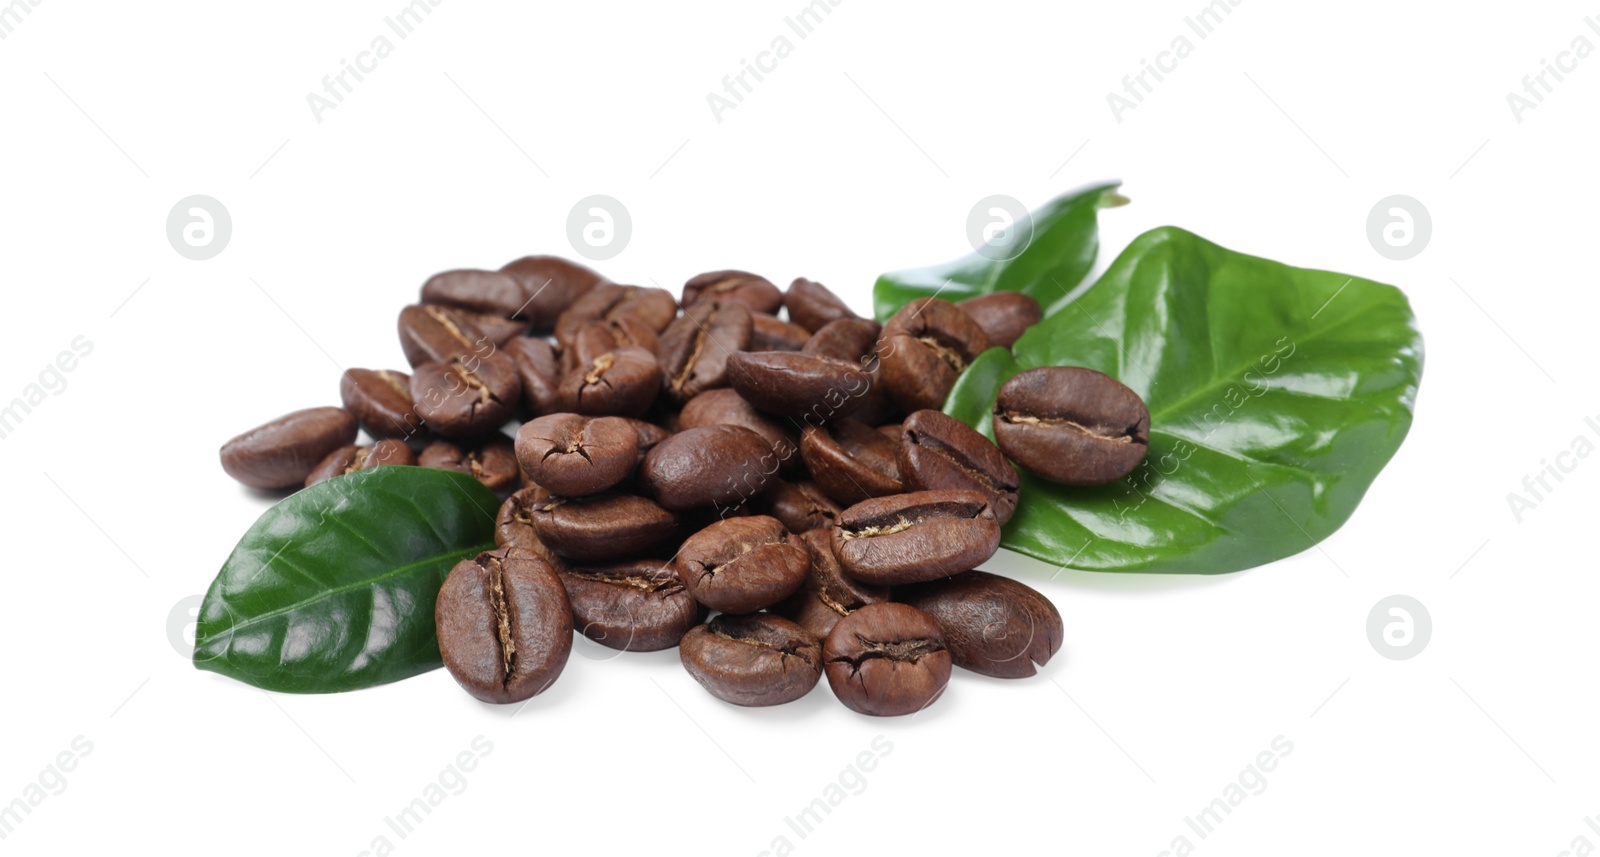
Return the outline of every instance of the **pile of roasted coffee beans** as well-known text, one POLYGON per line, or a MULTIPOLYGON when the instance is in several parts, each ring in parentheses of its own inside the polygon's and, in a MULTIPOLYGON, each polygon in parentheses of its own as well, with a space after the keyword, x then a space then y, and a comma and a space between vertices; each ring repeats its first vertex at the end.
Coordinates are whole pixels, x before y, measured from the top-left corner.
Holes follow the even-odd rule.
POLYGON ((615 284, 572 262, 543 255, 520 259, 498 271, 458 270, 433 276, 399 317, 399 338, 413 371, 351 369, 341 378, 342 405, 292 413, 227 442, 220 453, 225 471, 249 486, 280 490, 379 465, 415 465, 464 471, 505 497, 497 522, 498 549, 458 563, 445 580, 435 607, 438 637, 446 668, 473 697, 498 703, 525 701, 560 676, 577 631, 616 650, 649 651, 679 647, 683 667, 714 696, 740 705, 770 705, 799 699, 825 675, 840 702, 874 716, 912 714, 941 696, 954 665, 999 678, 1029 677, 1060 648, 1061 616, 1047 598, 1023 583, 974 570, 992 556, 1019 502, 1017 462, 1043 478, 1071 485, 1102 485, 1125 477, 1144 457, 1150 417, 1138 395, 1108 376, 1087 369, 1050 367, 1026 370, 1001 387, 994 412, 995 443, 938 409, 965 367, 988 347, 1009 347, 1042 315, 1038 303, 1021 293, 996 293, 954 303, 930 297, 909 302, 884 325, 857 316, 830 289, 802 277, 784 291, 754 273, 718 271, 690 278, 678 299, 664 289, 615 284), (359 426, 374 443, 355 444, 359 426))

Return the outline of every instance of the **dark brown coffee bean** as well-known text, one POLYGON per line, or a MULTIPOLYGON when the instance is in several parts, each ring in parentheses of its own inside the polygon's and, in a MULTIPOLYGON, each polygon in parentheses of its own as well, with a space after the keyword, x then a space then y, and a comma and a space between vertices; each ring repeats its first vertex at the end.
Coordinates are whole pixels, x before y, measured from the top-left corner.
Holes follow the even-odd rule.
POLYGON ((811 559, 806 581, 795 595, 773 608, 773 612, 786 616, 819 637, 826 637, 839 620, 866 605, 888 601, 890 597, 890 588, 860 583, 844 574, 832 550, 831 533, 821 529, 805 532, 799 539, 811 559))
POLYGON ((665 393, 671 401, 680 405, 707 389, 727 386, 726 367, 729 356, 748 347, 752 326, 751 313, 745 305, 735 302, 709 301, 691 308, 667 327, 660 336, 656 354, 664 372, 665 393))
POLYGON ((624 651, 659 651, 677 646, 686 632, 703 622, 707 612, 687 591, 668 562, 660 560, 638 560, 603 566, 570 566, 560 575, 572 606, 575 626, 580 633, 605 646, 624 651))
POLYGON ((781 704, 801 698, 813 688, 820 679, 822 668, 821 647, 816 637, 788 620, 769 614, 759 613, 745 616, 720 615, 707 624, 692 628, 684 635, 680 647, 680 659, 687 671, 712 695, 726 702, 747 706, 763 706, 781 704))
POLYGON ((527 256, 507 264, 500 271, 516 280, 522 292, 523 304, 514 315, 528 321, 534 330, 548 330, 554 325, 560 314, 580 296, 595 286, 608 281, 598 273, 586 267, 555 256, 527 256))
POLYGON ((511 548, 487 552, 456 564, 440 588, 435 612, 439 649, 445 666, 455 680, 474 697, 485 702, 508 703, 523 701, 545 690, 561 673, 571 652, 573 627, 570 602, 556 573, 547 563, 527 551, 511 548))
POLYGON ((619 494, 603 494, 595 496, 572 498, 553 496, 532 506, 533 523, 541 542, 558 555, 573 562, 597 563, 630 558, 667 543, 678 534, 679 522, 677 516, 642 497, 619 494))
POLYGON ((973 318, 985 333, 991 346, 1010 348, 1031 326, 1038 323, 1043 317, 1043 311, 1037 300, 1026 294, 1010 291, 1000 291, 960 301, 955 305, 973 318))
POLYGON ((843 704, 860 713, 879 716, 909 715, 925 708, 941 695, 950 677, 952 660, 939 626, 930 616, 904 604, 881 603, 864 606, 840 620, 823 642, 823 660, 831 689, 843 704))
POLYGON ((625 317, 605 322, 589 322, 579 328, 571 341, 562 351, 562 366, 565 374, 580 366, 587 366, 603 353, 614 351, 624 347, 632 347, 642 349, 650 353, 651 361, 655 361, 654 353, 659 344, 659 338, 644 323, 630 317, 625 317))
POLYGON ((734 389, 759 409, 779 416, 805 420, 812 423, 835 419, 853 412, 871 383, 867 372, 858 363, 798 352, 735 352, 727 362, 727 377, 734 389))
POLYGON ((976 321, 953 304, 938 298, 920 298, 905 304, 884 326, 878 352, 882 365, 881 379, 894 402, 904 410, 939 409, 961 372, 989 346, 988 338, 976 321))
POLYGON ((501 435, 495 435, 486 441, 466 449, 448 441, 441 440, 432 442, 419 453, 417 462, 419 466, 461 472, 471 476, 496 493, 504 493, 513 489, 518 480, 519 468, 511 440, 501 435))
POLYGON ((806 341, 801 350, 805 353, 847 361, 869 369, 876 360, 875 348, 881 333, 881 325, 869 319, 847 318, 831 322, 819 329, 806 341))
POLYGON ((815 529, 831 527, 842 508, 826 496, 814 482, 806 481, 795 483, 779 481, 770 492, 762 498, 763 513, 779 519, 792 533, 800 534, 815 529))
POLYGON ((848 506, 870 498, 898 494, 904 489, 897 466, 898 441, 855 419, 847 418, 828 426, 809 426, 802 432, 800 445, 801 455, 813 479, 826 495, 840 505, 848 506))
POLYGON ((833 292, 821 283, 797 277, 788 288, 784 301, 790 320, 814 332, 818 331, 827 324, 837 320, 857 317, 855 313, 833 292))
POLYGON ((532 551, 551 564, 558 572, 565 569, 565 563, 539 539, 535 526, 533 508, 551 497, 549 492, 538 486, 531 486, 514 491, 500 506, 496 519, 495 542, 501 548, 514 547, 532 551))
POLYGON ((782 307, 783 294, 777 287, 765 278, 743 271, 725 270, 701 274, 689 280, 683 288, 683 306, 688 310, 702 303, 715 301, 741 303, 754 312, 774 314, 782 307))
POLYGON ((645 456, 658 444, 671 436, 672 432, 656 424, 633 418, 618 418, 624 420, 633 428, 638 439, 638 463, 642 463, 645 456))
POLYGON ((1017 472, 995 445, 970 426, 938 411, 924 410, 912 414, 903 422, 897 459, 898 472, 908 490, 968 489, 978 491, 988 500, 997 520, 1003 527, 1017 510, 1019 479, 1017 472))
POLYGON ((464 269, 443 272, 432 277, 422 287, 421 302, 425 304, 446 305, 508 319, 514 317, 527 301, 527 296, 516 279, 500 272, 464 269))
POLYGON ((358 429, 356 418, 342 408, 322 407, 293 412, 235 437, 220 447, 221 466, 232 478, 248 486, 264 489, 276 489, 302 485, 312 470, 333 451, 354 442, 358 429))
POLYGON ((996 400, 993 425, 997 443, 1004 454, 1040 477, 1067 485, 1088 486, 1109 484, 1127 476, 1146 457, 1150 419, 1147 407, 1136 393, 1110 376, 1082 367, 1044 367, 1021 372, 1001 386, 996 400))
POLYGON ((403 352, 413 369, 431 363, 446 363, 459 358, 488 359, 498 351, 495 339, 476 325, 469 316, 449 307, 430 305, 415 305, 406 307, 401 311, 398 322, 398 330, 403 352))
POLYGON ((522 390, 522 412, 533 418, 560 411, 560 399, 558 388, 561 375, 555 355, 549 343, 542 339, 531 337, 520 337, 507 343, 503 351, 511 358, 517 371, 522 390))
POLYGON ((879 585, 898 585, 937 579, 973 569, 993 556, 999 546, 1000 528, 985 497, 975 491, 920 491, 867 500, 843 510, 832 534, 835 555, 846 572, 862 582, 879 585))
POLYGON ((600 354, 591 361, 572 370, 562 379, 559 389, 562 405, 565 410, 581 414, 638 417, 647 412, 661 391, 663 374, 660 366, 653 354, 640 348, 625 347, 600 354))
POLYGON ((760 435, 740 426, 714 425, 684 430, 656 445, 646 456, 640 467, 639 481, 641 490, 669 510, 678 511, 711 506, 723 507, 738 506, 764 493, 776 482, 779 463, 769 444, 760 435))
POLYGON ((495 432, 513 417, 521 399, 521 385, 515 366, 503 353, 493 353, 486 359, 458 358, 446 363, 426 364, 417 368, 411 379, 411 389, 416 411, 435 433, 454 439, 475 439, 495 432))
POLYGON ((896 589, 895 598, 930 615, 940 627, 955 665, 1000 679, 1031 677, 1060 649, 1064 635, 1062 619, 1056 608, 1044 595, 1017 581, 980 571, 972 571, 945 579, 896 589))
POLYGON ((805 551, 793 543, 789 533, 782 523, 768 516, 732 517, 715 523, 686 539, 673 563, 680 577, 696 600, 710 608, 730 613, 749 613, 777 603, 795 592, 803 583, 810 563, 805 551))
POLYGON ((779 319, 775 316, 763 313, 754 313, 752 317, 752 334, 749 346, 750 351, 799 351, 811 337, 811 333, 801 326, 779 319))
POLYGON ((340 391, 344 407, 354 416, 369 435, 377 439, 406 438, 418 432, 423 421, 415 411, 409 388, 410 376, 402 372, 386 370, 350 369, 341 376, 340 391))
POLYGON ((678 306, 671 294, 663 289, 605 283, 597 285, 577 299, 562 312, 554 327, 557 341, 567 344, 574 339, 579 329, 589 324, 627 318, 640 323, 653 333, 659 333, 677 316, 678 306))
POLYGON ((416 456, 404 441, 390 439, 377 442, 370 446, 347 445, 329 454, 307 477, 304 484, 308 487, 331 478, 353 472, 387 465, 400 466, 411 466, 416 464, 416 456))
POLYGON ((600 493, 621 482, 637 464, 638 435, 632 425, 617 417, 592 418, 570 413, 559 413, 538 418, 525 424, 519 429, 515 443, 517 457, 523 469, 532 481, 553 493, 568 496, 582 496, 600 493))
POLYGON ((504 318, 491 314, 479 313, 452 307, 439 307, 442 312, 456 323, 458 327, 470 326, 475 327, 499 348, 512 340, 523 337, 529 330, 525 322, 504 318))
POLYGON ((735 390, 724 388, 701 393, 685 404, 679 416, 678 426, 680 430, 711 425, 730 425, 743 426, 762 436, 771 446, 779 464, 779 471, 786 474, 795 472, 801 464, 796 435, 777 421, 761 413, 735 390))

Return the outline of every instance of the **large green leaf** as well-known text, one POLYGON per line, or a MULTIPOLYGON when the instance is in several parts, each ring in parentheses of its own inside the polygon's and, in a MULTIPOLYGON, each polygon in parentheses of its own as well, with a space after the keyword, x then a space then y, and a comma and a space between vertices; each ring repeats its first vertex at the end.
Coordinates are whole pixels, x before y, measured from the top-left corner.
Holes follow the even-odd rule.
POLYGON ((972 364, 948 398, 945 411, 987 432, 996 389, 1008 378, 1026 368, 1061 365, 1089 367, 1113 375, 1144 397, 1151 412, 1149 455, 1126 481, 1094 489, 1067 487, 1024 475, 1019 510, 1004 532, 1004 546, 1052 563, 1089 570, 1218 573, 1240 570, 1301 552, 1342 526, 1407 434, 1422 370, 1423 342, 1405 296, 1393 287, 1346 275, 1296 268, 1224 249, 1183 230, 1169 227, 1146 232, 1127 248, 1099 281, 1025 334, 1011 353, 992 348, 972 364))
POLYGON ((241 540, 206 594, 197 620, 195 665, 269 690, 312 693, 351 690, 399 680, 441 665, 434 624, 434 603, 444 576, 458 560, 494 548, 493 530, 498 501, 492 492, 466 474, 418 467, 381 467, 334 478, 295 494, 266 511, 241 540))
POLYGON ((937 295, 952 302, 996 291, 1019 291, 1034 297, 1045 309, 1061 301, 1089 274, 1098 253, 1097 211, 1128 202, 1116 193, 1119 182, 1105 182, 1057 197, 1030 215, 1017 240, 1022 249, 1013 258, 997 260, 975 253, 943 265, 893 272, 881 275, 874 286, 874 310, 879 321, 887 320, 896 310, 915 298, 937 295))

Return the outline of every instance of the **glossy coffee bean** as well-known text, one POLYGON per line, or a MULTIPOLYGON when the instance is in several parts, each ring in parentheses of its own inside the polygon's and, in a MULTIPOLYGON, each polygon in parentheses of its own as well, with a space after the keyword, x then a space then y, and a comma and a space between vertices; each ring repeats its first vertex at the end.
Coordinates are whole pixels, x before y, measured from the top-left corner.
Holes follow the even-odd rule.
POLYGON ((786 474, 795 472, 801 464, 796 434, 773 418, 763 414, 733 389, 723 388, 701 393, 685 404, 679 416, 678 429, 682 430, 710 425, 730 425, 741 426, 755 432, 770 444, 779 464, 779 471, 786 474))
POLYGON ((495 432, 514 416, 521 399, 521 384, 514 363, 502 353, 493 353, 487 359, 459 358, 446 363, 426 364, 417 368, 411 378, 411 391, 417 412, 435 433, 453 439, 476 439, 495 432))
POLYGON ((403 352, 413 369, 431 363, 447 363, 458 358, 485 359, 499 351, 495 338, 480 328, 467 316, 449 307, 430 305, 414 305, 403 308, 398 319, 398 330, 403 352))
POLYGON ((959 376, 971 362, 989 346, 988 338, 976 321, 953 304, 938 298, 920 298, 905 304, 884 326, 878 352, 882 364, 881 379, 894 402, 907 412, 925 409, 939 409, 959 376))
POLYGON ((776 518, 792 533, 799 534, 813 530, 831 528, 843 507, 828 498, 814 482, 806 481, 795 483, 780 481, 762 499, 763 512, 776 518))
POLYGON ((845 302, 823 284, 803 278, 796 278, 787 289, 784 301, 790 320, 815 333, 827 324, 837 320, 857 317, 845 302))
POLYGON ((416 456, 404 441, 390 439, 380 441, 370 446, 347 445, 331 453, 307 476, 304 485, 308 487, 331 478, 360 470, 389 465, 398 466, 416 465, 416 456))
POLYGON ((512 319, 507 319, 493 314, 479 313, 459 308, 449 307, 440 307, 441 311, 459 327, 470 326, 476 328, 498 347, 503 347, 506 343, 523 336, 528 330, 526 323, 512 319))
POLYGON ((659 333, 677 316, 678 306, 672 295, 664 289, 606 283, 597 285, 579 297, 560 314, 554 330, 557 341, 570 344, 580 329, 588 324, 626 318, 640 322, 653 333, 659 333))
POLYGON ((683 306, 688 309, 707 302, 736 302, 744 305, 754 312, 775 314, 783 304, 783 293, 766 278, 744 271, 725 270, 701 274, 689 280, 683 288, 683 306))
POLYGON ((682 431, 656 445, 646 456, 639 469, 640 489, 666 509, 677 511, 713 506, 721 508, 739 506, 769 490, 776 481, 779 463, 771 447, 760 435, 740 426, 714 425, 682 431))
POLYGON ((810 562, 806 552, 791 541, 791 536, 782 523, 768 516, 727 518, 711 525, 685 540, 674 561, 674 566, 681 580, 695 599, 709 608, 729 613, 749 613, 774 604, 793 594, 803 584, 810 562))
POLYGON ((631 418, 621 418, 634 429, 638 442, 638 463, 642 463, 644 458, 656 445, 670 437, 672 433, 667 429, 653 423, 631 418))
POLYGON ((687 591, 668 562, 660 560, 638 560, 600 566, 570 566, 560 575, 572 606, 575 626, 580 633, 605 646, 624 651, 657 651, 677 646, 686 632, 703 622, 707 612, 687 591))
POLYGON ((727 377, 733 388, 760 410, 779 416, 815 423, 845 416, 854 410, 870 385, 869 375, 858 363, 799 352, 736 352, 727 360, 727 377))
POLYGON ((808 531, 799 538, 810 559, 810 566, 804 583, 797 593, 772 609, 792 620, 820 638, 826 637, 841 619, 864 606, 890 600, 890 588, 859 583, 845 574, 833 553, 830 532, 821 529, 808 531))
POLYGON ((929 615, 901 603, 879 603, 862 607, 840 620, 823 642, 823 658, 829 683, 839 700, 853 710, 867 715, 892 716, 912 714, 927 707, 944 691, 950 677, 952 660, 940 628, 929 615))
POLYGON ((507 343, 503 349, 516 368, 522 390, 521 412, 533 418, 560 411, 560 398, 558 390, 561 375, 554 352, 549 343, 542 339, 533 337, 520 337, 507 343))
POLYGON ((929 614, 940 627, 955 665, 1000 679, 1031 677, 1060 649, 1064 635, 1062 619, 1056 608, 1044 595, 1017 581, 980 571, 972 571, 941 580, 895 589, 895 599, 929 614))
POLYGON ((896 585, 933 580, 973 569, 993 556, 999 545, 1000 528, 984 495, 971 491, 923 491, 867 500, 843 510, 832 533, 834 552, 847 574, 863 582, 879 585, 896 585))
POLYGON ((647 412, 661 391, 663 374, 660 366, 653 354, 640 348, 625 347, 597 355, 592 361, 576 367, 563 378, 559 388, 560 400, 564 409, 575 413, 637 417, 647 412))
POLYGON ((515 451, 522 468, 533 482, 556 494, 575 497, 601 493, 621 482, 637 464, 638 435, 632 425, 620 418, 609 417, 593 418, 567 412, 540 417, 522 425, 515 440, 515 451))
POLYGON ((846 418, 828 426, 809 426, 801 434, 800 448, 802 458, 813 479, 826 495, 840 505, 848 506, 870 498, 897 494, 904 490, 897 465, 898 441, 855 419, 846 418))
POLYGON ((523 701, 545 690, 560 675, 571 653, 573 625, 570 603, 556 572, 545 562, 527 551, 511 548, 487 552, 458 563, 447 576, 439 592, 435 613, 439 649, 446 669, 469 694, 484 702, 511 703, 523 701))
POLYGON ((390 370, 349 369, 342 375, 340 386, 341 399, 346 410, 356 417, 361 426, 371 436, 376 439, 407 438, 417 433, 421 427, 421 417, 416 414, 409 390, 410 376, 406 373, 390 370))
POLYGON ((527 320, 534 330, 548 330, 555 324, 561 313, 579 297, 597 285, 607 281, 600 274, 586 267, 556 256, 527 256, 507 264, 500 271, 517 281, 524 301, 515 316, 527 320))
POLYGON ((454 443, 442 440, 432 442, 417 455, 418 466, 461 472, 471 476, 496 493, 504 493, 512 490, 518 481, 519 469, 511 440, 497 434, 487 440, 464 448, 454 443))
POLYGON ((600 563, 634 557, 666 544, 679 533, 678 517, 645 498, 624 494, 602 494, 589 497, 568 498, 552 496, 531 506, 534 527, 540 541, 559 556, 576 563, 600 563))
POLYGON ((531 486, 514 491, 501 505, 496 516, 495 543, 499 548, 514 547, 532 551, 548 562, 558 571, 565 569, 565 562, 546 546, 538 536, 534 523, 533 508, 551 498, 549 492, 538 486, 531 486))
POLYGON ((1012 291, 1000 291, 957 302, 956 306, 971 316, 984 331, 991 347, 996 346, 1010 348, 1033 325, 1038 323, 1043 317, 1043 310, 1037 301, 1029 295, 1012 291))
POLYGON ((955 489, 975 490, 984 495, 1002 526, 1010 520, 1018 503, 1019 475, 994 443, 966 424, 938 411, 926 410, 913 413, 902 424, 897 458, 898 472, 908 491, 955 489))
POLYGON ((730 356, 747 348, 752 330, 752 317, 749 308, 738 302, 710 301, 693 306, 667 327, 659 338, 656 354, 664 373, 664 392, 673 403, 682 404, 705 390, 727 386, 727 362, 730 356))
POLYGON ((608 321, 595 321, 586 323, 579 328, 561 353, 563 373, 593 362, 599 355, 626 347, 638 348, 649 352, 652 360, 659 341, 658 335, 642 322, 630 317, 624 317, 608 321))
POLYGON ((221 466, 232 478, 248 486, 264 489, 276 489, 302 485, 313 469, 334 450, 353 443, 358 432, 357 419, 342 408, 322 407, 293 412, 235 437, 220 447, 221 466))
POLYGON ((685 634, 680 645, 680 658, 686 670, 712 695, 726 702, 747 706, 763 706, 781 704, 801 698, 818 683, 822 670, 821 647, 816 637, 790 621, 771 614, 760 613, 751 615, 721 615, 685 634))
POLYGON ((1109 484, 1130 474, 1147 453, 1150 422, 1148 408, 1136 393, 1113 378, 1093 370, 1074 367, 1044 367, 1019 373, 1000 387, 994 410, 994 433, 1003 454, 1042 478, 1068 485, 1088 486, 1109 484))
POLYGON ((847 318, 831 322, 816 331, 801 348, 805 353, 847 361, 869 369, 872 362, 876 360, 875 348, 881 333, 881 325, 869 319, 847 318))
POLYGON ((528 298, 517 280, 503 273, 491 271, 463 269, 442 272, 427 280, 421 289, 421 303, 451 306, 508 319, 515 316, 528 298))
POLYGON ((799 351, 811 337, 811 332, 800 326, 765 313, 754 313, 752 317, 752 334, 749 346, 750 351, 799 351))

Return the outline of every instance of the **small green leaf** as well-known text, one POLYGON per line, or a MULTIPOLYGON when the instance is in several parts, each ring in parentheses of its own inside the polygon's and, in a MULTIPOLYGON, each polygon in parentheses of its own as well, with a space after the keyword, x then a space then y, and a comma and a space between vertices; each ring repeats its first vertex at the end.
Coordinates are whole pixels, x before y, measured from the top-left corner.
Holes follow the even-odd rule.
POLYGON ((1019 510, 1004 532, 1003 546, 1052 563, 1086 570, 1219 573, 1248 568, 1304 551, 1343 525, 1408 432, 1423 366, 1423 343, 1405 295, 1393 287, 1341 274, 1296 268, 1226 249, 1170 226, 1143 234, 1126 249, 1098 282, 1024 334, 1011 356, 996 348, 976 360, 948 397, 945 411, 985 431, 997 388, 1018 371, 1041 366, 1086 366, 1114 376, 1144 397, 1152 416, 1147 460, 1122 482, 1098 488, 1072 488, 1024 474, 1019 510))
POLYGON ((913 299, 935 295, 953 302, 997 291, 1020 291, 1033 297, 1046 309, 1061 301, 1090 273, 1098 252, 1097 214, 1100 209, 1124 204, 1128 201, 1116 193, 1119 182, 1105 182, 1055 198, 1030 215, 1032 238, 1014 259, 996 261, 975 253, 946 264, 888 273, 879 277, 874 288, 874 309, 879 321, 886 321, 899 308, 913 299))
POLYGON ((391 466, 359 471, 317 484, 286 499, 265 512, 240 541, 204 597, 197 623, 194 665, 270 690, 307 693, 346 691, 396 681, 440 666, 433 609, 442 579, 459 560, 493 548, 498 501, 492 492, 466 474, 425 468, 391 466))

